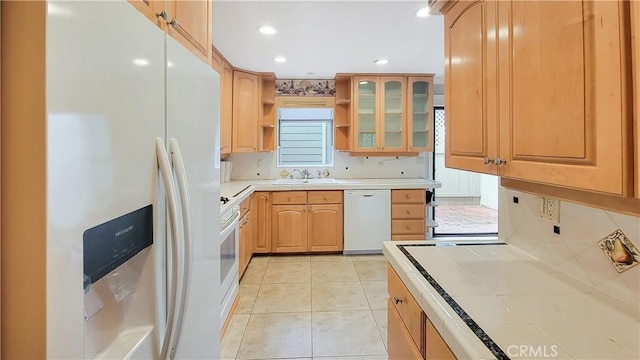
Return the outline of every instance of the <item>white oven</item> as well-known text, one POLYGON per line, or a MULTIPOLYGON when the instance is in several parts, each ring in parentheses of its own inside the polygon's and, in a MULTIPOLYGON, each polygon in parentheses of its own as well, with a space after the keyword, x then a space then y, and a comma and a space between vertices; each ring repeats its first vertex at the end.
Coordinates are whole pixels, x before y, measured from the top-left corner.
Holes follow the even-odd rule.
POLYGON ((220 225, 221 236, 220 239, 220 280, 222 297, 221 304, 221 324, 225 323, 238 292, 239 252, 239 208, 237 205, 223 210, 221 214, 220 225))

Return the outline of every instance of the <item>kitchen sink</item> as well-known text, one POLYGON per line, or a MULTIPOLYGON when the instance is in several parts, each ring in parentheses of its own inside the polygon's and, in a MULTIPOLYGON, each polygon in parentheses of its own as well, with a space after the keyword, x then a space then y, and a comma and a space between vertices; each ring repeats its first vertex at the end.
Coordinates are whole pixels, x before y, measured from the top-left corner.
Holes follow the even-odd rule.
POLYGON ((330 178, 317 178, 313 179, 277 179, 274 184, 278 185, 282 185, 315 184, 332 184, 337 183, 336 179, 330 178))

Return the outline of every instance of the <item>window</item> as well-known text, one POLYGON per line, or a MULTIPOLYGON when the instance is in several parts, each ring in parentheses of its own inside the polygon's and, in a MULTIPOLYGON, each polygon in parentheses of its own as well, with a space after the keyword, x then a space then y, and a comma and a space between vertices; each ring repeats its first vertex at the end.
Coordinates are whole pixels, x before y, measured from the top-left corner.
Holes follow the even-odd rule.
POLYGON ((333 108, 281 108, 278 112, 278 146, 277 153, 279 167, 319 166, 333 166, 333 108))

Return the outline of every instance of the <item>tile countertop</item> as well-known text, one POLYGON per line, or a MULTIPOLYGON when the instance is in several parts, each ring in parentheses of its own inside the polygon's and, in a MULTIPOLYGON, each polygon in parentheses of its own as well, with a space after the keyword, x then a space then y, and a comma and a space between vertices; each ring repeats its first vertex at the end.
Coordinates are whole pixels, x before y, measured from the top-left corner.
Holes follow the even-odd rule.
POLYGON ((385 256, 434 325, 459 359, 553 358, 558 359, 640 359, 640 314, 638 310, 596 289, 569 276, 516 248, 506 244, 460 244, 424 242, 419 245, 409 242, 396 242, 386 241, 383 249, 385 256))
POLYGON ((229 182, 221 183, 221 196, 228 197, 231 201, 224 206, 223 210, 230 206, 237 204, 249 196, 255 191, 283 191, 306 190, 351 190, 364 189, 368 190, 381 189, 424 189, 437 188, 441 187, 441 183, 436 181, 419 178, 398 178, 396 179, 334 179, 336 182, 325 183, 278 184, 278 179, 262 180, 236 180, 229 182))

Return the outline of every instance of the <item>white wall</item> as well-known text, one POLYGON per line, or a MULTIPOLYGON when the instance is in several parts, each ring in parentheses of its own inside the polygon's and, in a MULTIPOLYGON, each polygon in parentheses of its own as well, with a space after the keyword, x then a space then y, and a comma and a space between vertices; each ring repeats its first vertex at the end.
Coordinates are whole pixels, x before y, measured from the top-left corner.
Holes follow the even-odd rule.
MULTIPOLYGON (((328 169, 330 173, 329 177, 338 178, 431 178, 431 173, 427 171, 428 158, 431 153, 420 153, 418 157, 401 157, 397 159, 393 157, 376 157, 362 158, 350 157, 346 152, 335 152, 334 167, 299 167, 309 169, 314 177, 316 177, 316 170, 328 169)), ((285 169, 292 174, 292 168, 278 168, 275 152, 269 153, 246 153, 232 154, 228 160, 233 162, 233 168, 231 178, 235 180, 246 179, 276 179, 281 177, 280 172, 285 169)))
POLYGON ((640 218, 563 201, 560 206, 560 236, 553 233, 553 223, 537 216, 536 196, 506 189, 500 187, 499 238, 556 267, 563 272, 597 288, 603 292, 615 297, 640 310, 640 265, 619 274, 597 245, 596 242, 617 229, 623 230, 636 247, 640 248, 640 218), (513 196, 519 197, 519 204, 513 203, 513 196))
POLYGON ((492 175, 480 174, 480 205, 493 209, 498 209, 499 201, 499 177, 492 175))

